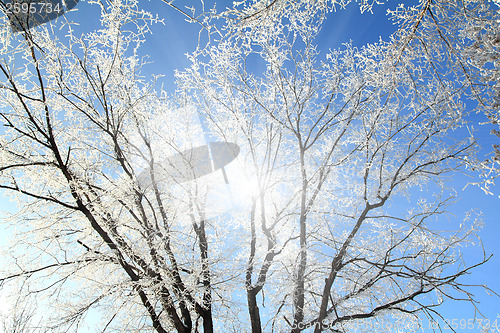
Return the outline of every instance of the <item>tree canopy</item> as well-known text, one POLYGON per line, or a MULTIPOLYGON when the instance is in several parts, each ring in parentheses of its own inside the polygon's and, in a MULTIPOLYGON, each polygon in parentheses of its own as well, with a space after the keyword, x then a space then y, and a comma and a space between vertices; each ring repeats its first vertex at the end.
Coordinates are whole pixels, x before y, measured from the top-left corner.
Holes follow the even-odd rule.
MULTIPOLYGON (((472 115, 479 113, 492 125, 498 126, 500 21, 499 2, 422 0, 399 5, 387 15, 397 24, 389 39, 357 47, 349 43, 326 53, 316 39, 328 17, 351 1, 307 0, 242 1, 222 9, 203 2, 187 9, 181 1, 157 1, 199 27, 198 47, 187 55, 192 65, 177 70, 176 91, 164 91, 160 77, 142 75, 147 62, 143 52, 152 26, 163 19, 142 9, 139 0, 81 1, 77 6, 93 6, 101 18, 88 27, 63 17, 41 24, 11 26, 12 15, 5 15, 0 33, 1 73, 0 187, 19 203, 20 210, 3 221, 18 228, 17 239, 6 252, 11 263, 0 270, 0 283, 26 302, 51 306, 35 329, 42 331, 76 331, 90 312, 97 311, 101 331, 153 332, 322 332, 387 331, 386 326, 372 326, 374 322, 401 325, 406 331, 419 330, 423 318, 438 319, 443 300, 467 301, 478 307, 473 288, 462 278, 490 259, 488 255, 475 262, 464 261, 462 247, 479 243, 480 217, 472 213, 464 217, 450 217, 448 211, 459 194, 450 180, 458 173, 482 173, 486 192, 498 174, 498 145, 488 159, 478 154, 478 145, 470 128, 472 115)), ((32 307, 20 310, 20 327, 26 329, 33 318, 32 307)), ((360 11, 370 11, 376 1, 359 1, 360 11)))

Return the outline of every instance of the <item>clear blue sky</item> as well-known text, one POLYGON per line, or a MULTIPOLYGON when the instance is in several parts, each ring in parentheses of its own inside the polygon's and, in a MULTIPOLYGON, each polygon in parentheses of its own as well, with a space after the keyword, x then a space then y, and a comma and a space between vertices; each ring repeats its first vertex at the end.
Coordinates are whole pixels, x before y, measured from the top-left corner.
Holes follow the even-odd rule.
MULTIPOLYGON (((151 74, 162 74, 166 76, 162 79, 166 89, 171 91, 175 90, 174 77, 174 70, 183 68, 189 64, 184 54, 193 50, 196 45, 198 26, 185 22, 183 16, 158 0, 140 2, 145 7, 165 19, 165 25, 158 24, 153 27, 153 35, 148 36, 148 41, 142 50, 142 54, 148 54, 152 63, 145 68, 143 73, 146 77, 151 74)), ((498 276, 500 264, 500 243, 499 239, 500 231, 500 192, 497 185, 494 196, 484 194, 480 189, 474 186, 470 186, 463 190, 466 184, 475 179, 469 179, 463 176, 457 176, 454 182, 461 199, 453 212, 456 216, 456 224, 464 216, 464 212, 474 207, 483 212, 484 227, 480 234, 487 254, 494 254, 490 262, 476 269, 473 275, 465 277, 464 281, 468 281, 472 284, 486 284, 496 291, 500 293, 500 282, 498 276)), ((387 19, 385 12, 386 6, 374 6, 373 14, 369 13, 360 14, 357 4, 350 4, 346 10, 340 10, 336 13, 330 15, 318 39, 319 49, 325 51, 339 47, 342 43, 350 41, 356 46, 361 46, 366 43, 378 41, 380 36, 385 40, 395 28, 387 19)), ((474 318, 474 309, 467 303, 452 304, 448 302, 442 308, 444 317, 450 319, 465 319, 474 318)), ((479 308, 485 317, 494 320, 500 311, 500 302, 499 298, 488 296, 483 290, 477 289, 477 296, 482 302, 479 308)), ((90 24, 88 3, 82 2, 77 6, 78 10, 66 14, 83 25, 90 24)), ((491 145, 500 140, 489 134, 489 128, 478 126, 479 130, 478 134, 479 142, 486 152, 491 151, 491 145)), ((479 248, 464 248, 465 257, 471 264, 475 259, 479 259, 482 254, 479 248)), ((1 195, 0 200, 0 210, 4 211, 14 209, 12 205, 1 195)), ((5 245, 5 231, 0 236, 0 244, 5 245)), ((485 120, 479 115, 476 120, 480 122, 485 120)), ((394 6, 395 1, 389 3, 394 6)))

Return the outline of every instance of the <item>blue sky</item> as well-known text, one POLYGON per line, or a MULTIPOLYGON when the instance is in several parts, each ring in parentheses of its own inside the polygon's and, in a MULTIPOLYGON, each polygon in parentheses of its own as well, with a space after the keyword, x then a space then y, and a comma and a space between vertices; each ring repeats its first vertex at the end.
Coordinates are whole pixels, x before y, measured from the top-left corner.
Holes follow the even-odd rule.
MULTIPOLYGON (((198 26, 186 22, 180 14, 158 0, 143 1, 146 9, 151 10, 160 17, 165 19, 165 25, 159 24, 153 26, 153 34, 148 37, 148 41, 142 49, 142 55, 149 55, 151 63, 142 73, 146 76, 153 74, 165 76, 161 81, 166 89, 171 92, 175 89, 174 78, 174 71, 190 65, 185 55, 196 47, 198 26)), ((453 181, 461 201, 452 209, 457 219, 449 223, 458 223, 468 209, 474 208, 480 210, 483 215, 484 227, 480 234, 487 255, 494 254, 493 258, 486 264, 474 270, 473 275, 464 277, 462 281, 474 284, 485 284, 500 294, 500 282, 498 276, 500 264, 500 243, 498 235, 500 234, 500 202, 498 185, 494 190, 495 195, 487 195, 476 186, 463 187, 474 180, 458 174, 453 181)), ((357 4, 350 4, 346 10, 339 9, 337 13, 331 14, 317 40, 320 50, 325 54, 328 49, 334 49, 351 40, 354 46, 361 46, 368 42, 377 42, 380 36, 386 40, 390 33, 394 31, 394 25, 387 20, 385 5, 373 7, 373 13, 360 14, 357 4)), ((444 317, 448 319, 473 319, 476 311, 469 303, 458 303, 446 302, 441 309, 444 317)), ((500 298, 487 295, 483 290, 477 289, 477 296, 481 301, 479 309, 485 317, 494 320, 500 311, 500 298)), ((490 128, 477 125, 477 138, 485 153, 491 151, 491 145, 500 140, 489 134, 490 128)), ((78 10, 68 13, 68 17, 80 22, 81 26, 88 24, 91 11, 83 0, 77 7, 78 10)), ((482 254, 480 248, 463 248, 464 256, 469 264, 481 258, 482 254)), ((12 211, 16 208, 4 196, 0 196, 0 211, 12 211)), ((7 233, 3 231, 0 235, 0 244, 5 246, 7 233)), ((474 121, 480 122, 486 120, 479 114, 474 121)), ((393 8, 395 2, 390 3, 393 8)))

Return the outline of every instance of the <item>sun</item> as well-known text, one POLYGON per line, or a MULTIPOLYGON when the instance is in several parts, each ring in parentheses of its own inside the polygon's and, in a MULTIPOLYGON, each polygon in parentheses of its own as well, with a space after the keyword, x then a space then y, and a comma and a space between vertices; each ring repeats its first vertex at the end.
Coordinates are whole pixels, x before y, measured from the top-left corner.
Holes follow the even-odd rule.
POLYGON ((220 169, 213 172, 208 178, 211 178, 212 187, 207 202, 207 210, 213 212, 225 213, 231 210, 244 210, 252 206, 259 193, 259 183, 255 174, 250 174, 251 169, 244 162, 242 158, 238 157, 231 163, 220 169))

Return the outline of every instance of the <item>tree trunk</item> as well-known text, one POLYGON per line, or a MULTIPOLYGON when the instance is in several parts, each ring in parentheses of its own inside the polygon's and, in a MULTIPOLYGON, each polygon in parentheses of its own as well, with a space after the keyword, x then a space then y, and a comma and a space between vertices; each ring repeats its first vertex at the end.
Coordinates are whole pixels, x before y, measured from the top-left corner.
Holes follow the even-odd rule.
POLYGON ((247 291, 248 306, 250 318, 251 321, 252 333, 262 333, 260 315, 256 297, 257 295, 255 288, 252 288, 248 290, 247 291))

